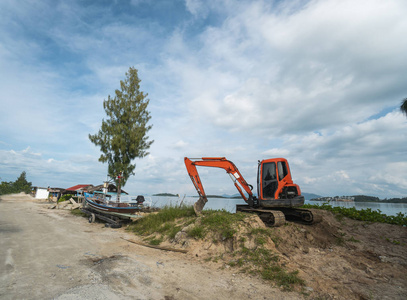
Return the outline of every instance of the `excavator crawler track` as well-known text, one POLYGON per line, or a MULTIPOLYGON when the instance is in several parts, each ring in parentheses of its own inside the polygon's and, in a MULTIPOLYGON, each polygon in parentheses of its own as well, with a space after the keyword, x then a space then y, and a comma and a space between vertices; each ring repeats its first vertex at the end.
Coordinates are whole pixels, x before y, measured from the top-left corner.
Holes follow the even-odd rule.
POLYGON ((276 227, 284 225, 286 221, 284 213, 280 211, 276 210, 261 209, 251 208, 249 206, 245 205, 237 205, 236 211, 244 212, 249 213, 253 213, 257 214, 264 223, 270 226, 276 227))
POLYGON ((310 225, 318 223, 322 221, 322 217, 319 211, 317 210, 312 209, 290 208, 281 208, 280 210, 283 212, 287 219, 287 220, 299 222, 305 224, 310 225))
POLYGON ((286 220, 291 221, 298 222, 309 225, 318 223, 322 221, 322 217, 317 210, 306 209, 292 208, 283 207, 279 208, 273 208, 273 210, 261 208, 253 208, 248 205, 236 205, 236 212, 256 213, 264 223, 270 226, 277 227, 285 224, 286 220))

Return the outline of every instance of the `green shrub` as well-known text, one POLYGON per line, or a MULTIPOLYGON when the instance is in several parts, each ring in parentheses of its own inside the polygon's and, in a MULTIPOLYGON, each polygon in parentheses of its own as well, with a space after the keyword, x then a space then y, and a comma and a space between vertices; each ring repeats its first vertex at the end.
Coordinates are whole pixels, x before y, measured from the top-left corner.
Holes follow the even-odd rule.
POLYGON ((65 201, 67 201, 72 198, 73 199, 76 201, 78 201, 78 197, 76 196, 74 196, 70 194, 64 194, 66 195, 62 195, 58 200, 58 203, 65 201))
POLYGON ((26 173, 24 170, 17 179, 16 181, 12 182, 8 182, 4 181, 0 183, 0 195, 12 194, 17 193, 23 192, 27 194, 31 193, 32 187, 32 183, 27 181, 26 178, 26 173))
MULTIPOLYGON (((159 245, 165 238, 173 238, 178 231, 183 227, 193 224, 187 233, 189 237, 200 239, 209 238, 216 244, 234 237, 240 224, 247 216, 247 214, 241 213, 231 213, 224 210, 206 210, 202 211, 203 217, 197 218, 192 207, 185 206, 180 208, 176 207, 166 207, 155 214, 151 214, 132 223, 127 228, 137 234, 146 236, 145 240, 154 245, 159 245)), ((264 279, 273 281, 285 289, 290 289, 296 284, 302 285, 304 281, 298 277, 298 271, 288 272, 284 267, 280 266, 278 255, 271 250, 265 248, 268 239, 273 237, 271 230, 267 228, 256 228, 251 230, 244 236, 240 236, 238 245, 239 249, 231 254, 233 259, 226 261, 223 254, 213 257, 206 258, 206 261, 211 261, 216 262, 222 260, 231 267, 237 267, 242 272, 248 272, 259 275, 264 279), (255 241, 256 245, 256 249, 249 249, 244 246, 244 243, 249 237, 255 241)))
POLYGON ((170 232, 174 237, 176 233, 174 233, 176 227, 174 221, 180 218, 189 218, 194 217, 195 213, 192 206, 185 206, 179 207, 167 206, 163 208, 156 214, 151 214, 140 219, 130 224, 127 229, 132 231, 138 234, 145 235, 149 235, 155 232, 170 232), (168 225, 168 223, 172 222, 172 225, 168 225))
POLYGON ((203 210, 204 217, 200 223, 209 231, 213 232, 220 237, 221 240, 231 239, 236 232, 234 225, 238 222, 243 220, 247 215, 242 213, 238 213, 234 214, 226 211, 227 210, 203 210))
POLYGON ((154 245, 156 246, 160 245, 163 240, 162 238, 152 238, 154 239, 150 239, 149 243, 150 245, 154 245))
POLYGON ((204 228, 203 226, 194 226, 188 231, 188 235, 193 238, 199 239, 203 239, 205 237, 205 233, 204 228))
POLYGON ((349 208, 341 207, 333 207, 330 205, 324 203, 321 205, 316 205, 306 204, 301 207, 306 208, 310 208, 321 209, 325 210, 330 211, 336 214, 342 215, 349 218, 369 222, 375 222, 392 224, 399 225, 407 225, 407 216, 401 212, 394 216, 390 216, 382 214, 380 210, 373 210, 369 208, 365 209, 358 210, 354 207, 349 208))

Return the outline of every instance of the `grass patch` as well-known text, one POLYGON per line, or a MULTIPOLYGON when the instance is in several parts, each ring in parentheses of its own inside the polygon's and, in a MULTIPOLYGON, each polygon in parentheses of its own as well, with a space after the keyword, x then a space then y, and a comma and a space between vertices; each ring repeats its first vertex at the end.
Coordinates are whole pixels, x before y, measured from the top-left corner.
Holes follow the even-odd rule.
POLYGON ((203 226, 195 226, 188 231, 188 236, 189 236, 196 239, 203 239, 205 236, 205 231, 203 226))
POLYGON ((306 204, 301 207, 306 208, 310 208, 327 210, 339 215, 342 215, 349 218, 362 221, 370 222, 389 223, 387 224, 403 225, 407 226, 407 215, 400 212, 395 216, 389 216, 385 214, 382 214, 380 210, 373 210, 369 208, 365 209, 357 210, 356 208, 334 207, 325 203, 321 204, 323 205, 318 205, 306 204))
POLYGON ((69 194, 67 194, 62 196, 58 199, 57 203, 63 202, 68 200, 72 198, 77 202, 78 202, 78 198, 79 197, 75 196, 69 194))
POLYGON ((268 228, 254 228, 250 231, 250 235, 257 237, 255 239, 255 240, 257 244, 264 244, 267 240, 267 238, 270 238, 274 243, 277 248, 281 240, 281 238, 273 235, 271 230, 268 228))
POLYGON ((219 236, 220 240, 224 240, 232 238, 236 232, 236 224, 240 221, 244 220, 248 216, 242 213, 238 213, 234 214, 226 211, 227 210, 203 210, 204 217, 201 221, 201 225, 207 230, 214 233, 219 236))
POLYGON ((204 210, 201 217, 196 217, 194 212, 193 207, 184 206, 179 208, 167 206, 162 209, 157 213, 149 215, 131 223, 126 229, 145 237, 145 241, 153 245, 158 245, 165 240, 174 238, 177 232, 186 227, 192 224, 186 232, 188 236, 200 240, 206 240, 211 241, 215 244, 220 244, 230 239, 237 239, 236 248, 233 253, 223 253, 203 259, 207 262, 224 262, 226 266, 238 268, 240 272, 246 272, 255 275, 260 276, 264 279, 273 281, 279 286, 288 290, 299 284, 303 285, 304 281, 299 277, 297 271, 290 272, 280 265, 278 255, 271 250, 267 249, 267 244, 271 238, 277 245, 278 238, 273 236, 272 231, 267 228, 256 228, 239 232, 239 236, 236 235, 240 226, 245 226, 243 221, 249 216, 243 213, 231 213, 224 210, 204 210), (245 247, 245 242, 249 240, 254 241, 254 249, 249 249, 245 247))
POLYGON ((156 246, 160 245, 163 240, 162 236, 161 238, 154 238, 149 240, 149 244, 151 245, 155 245, 156 246))
POLYGON ((347 240, 350 242, 358 243, 361 241, 357 239, 356 240, 353 236, 347 240))
POLYGON ((304 280, 301 279, 298 275, 298 271, 286 272, 284 269, 277 265, 272 265, 274 266, 268 266, 263 269, 261 273, 263 279, 275 281, 278 285, 282 286, 284 290, 291 290, 293 285, 299 284, 300 285, 304 285, 304 280))
POLYGON ((386 238, 386 242, 387 241, 395 245, 401 245, 401 242, 397 240, 392 240, 388 238, 386 238))
POLYGON ((282 287, 286 290, 291 290, 294 285, 304 285, 304 281, 298 275, 298 271, 289 272, 280 265, 278 256, 270 250, 264 248, 260 245, 257 249, 254 250, 243 247, 238 253, 242 258, 229 262, 229 266, 235 266, 244 267, 244 272, 248 272, 252 274, 259 274, 263 279, 273 281, 278 285, 282 287), (251 264, 254 267, 250 267, 251 264))
POLYGON ((136 221, 131 223, 126 229, 132 231, 135 233, 141 235, 149 235, 158 232, 163 234, 167 234, 170 236, 174 236, 179 230, 181 228, 176 226, 175 221, 180 218, 191 218, 195 216, 195 214, 192 206, 187 206, 177 207, 167 206, 163 208, 156 214, 151 214, 136 221))

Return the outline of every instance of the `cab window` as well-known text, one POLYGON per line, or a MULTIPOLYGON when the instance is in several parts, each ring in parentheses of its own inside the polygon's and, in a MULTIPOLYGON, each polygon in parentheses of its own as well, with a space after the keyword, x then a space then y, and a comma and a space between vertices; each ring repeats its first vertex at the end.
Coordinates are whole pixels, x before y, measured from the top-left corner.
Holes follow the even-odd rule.
POLYGON ((273 162, 269 163, 265 163, 263 164, 262 177, 262 190, 263 198, 274 198, 274 195, 278 185, 277 180, 276 168, 276 164, 273 162))
POLYGON ((280 181, 288 174, 286 164, 285 162, 281 162, 281 161, 277 163, 278 170, 279 180, 280 181))

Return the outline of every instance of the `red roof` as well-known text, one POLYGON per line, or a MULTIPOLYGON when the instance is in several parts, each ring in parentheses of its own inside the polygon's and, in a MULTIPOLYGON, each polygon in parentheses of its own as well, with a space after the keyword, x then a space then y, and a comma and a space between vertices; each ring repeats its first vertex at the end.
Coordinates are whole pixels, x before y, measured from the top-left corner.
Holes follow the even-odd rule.
POLYGON ((80 185, 76 185, 66 189, 68 191, 76 191, 84 188, 90 186, 90 184, 84 184, 80 185))

